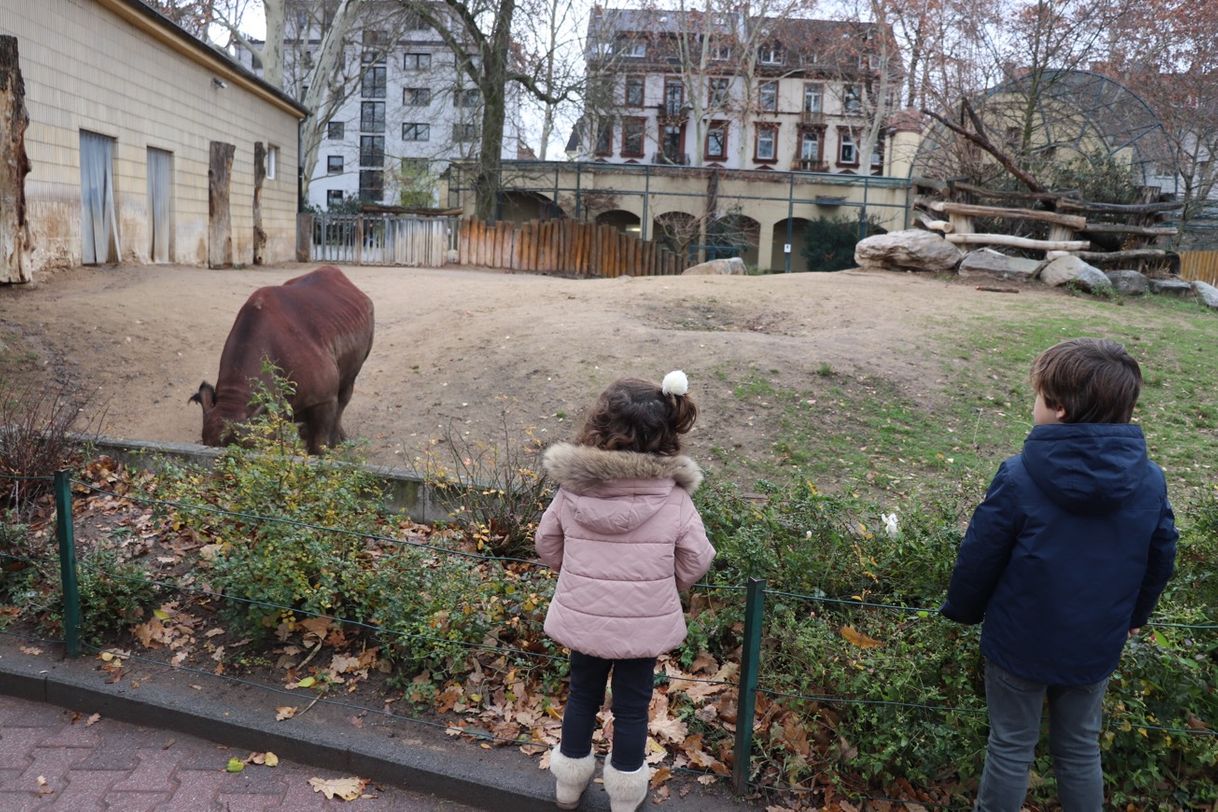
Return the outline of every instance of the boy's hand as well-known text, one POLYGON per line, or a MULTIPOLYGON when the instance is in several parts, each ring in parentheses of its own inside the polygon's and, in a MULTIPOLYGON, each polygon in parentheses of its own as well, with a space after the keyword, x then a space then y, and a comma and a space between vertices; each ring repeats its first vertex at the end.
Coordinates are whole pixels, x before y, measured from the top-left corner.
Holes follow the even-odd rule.
POLYGON ((1137 628, 1133 628, 1129 629, 1128 633, 1128 637, 1132 638, 1140 633, 1140 627, 1137 628))

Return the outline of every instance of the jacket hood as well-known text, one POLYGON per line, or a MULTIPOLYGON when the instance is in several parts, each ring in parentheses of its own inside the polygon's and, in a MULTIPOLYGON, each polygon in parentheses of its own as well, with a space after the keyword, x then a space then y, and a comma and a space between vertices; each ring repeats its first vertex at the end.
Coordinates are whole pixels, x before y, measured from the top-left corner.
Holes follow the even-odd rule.
POLYGON ((1049 499, 1067 511, 1078 514, 1095 515, 1108 513, 1117 509, 1140 487, 1151 468, 1141 427, 1130 424, 1080 424, 1049 424, 1036 426, 1027 437, 1021 455, 1024 466, 1035 483, 1049 499))
POLYGON ((691 494, 697 489, 703 478, 700 468, 693 460, 684 455, 668 456, 622 451, 607 451, 592 447, 559 442, 548 448, 543 457, 543 465, 548 474, 567 490, 577 493, 583 493, 599 485, 617 480, 670 480, 691 494))

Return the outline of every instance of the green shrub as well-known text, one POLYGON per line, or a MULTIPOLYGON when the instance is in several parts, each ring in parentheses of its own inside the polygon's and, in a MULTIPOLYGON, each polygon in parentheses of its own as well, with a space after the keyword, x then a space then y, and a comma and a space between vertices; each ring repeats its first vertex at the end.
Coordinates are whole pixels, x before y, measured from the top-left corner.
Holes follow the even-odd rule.
POLYGON ((808 223, 804 232, 804 244, 801 252, 806 264, 806 271, 835 271, 855 267, 854 252, 862 231, 862 237, 885 233, 885 230, 874 216, 870 216, 860 224, 858 219, 842 216, 819 218, 808 223))

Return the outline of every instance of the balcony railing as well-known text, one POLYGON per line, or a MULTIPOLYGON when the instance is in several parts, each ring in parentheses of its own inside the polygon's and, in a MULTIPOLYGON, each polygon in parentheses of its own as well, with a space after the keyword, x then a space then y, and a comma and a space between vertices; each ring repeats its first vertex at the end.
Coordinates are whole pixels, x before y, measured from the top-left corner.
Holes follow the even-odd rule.
POLYGON ((819 172, 828 172, 829 168, 827 163, 819 160, 807 159, 798 159, 792 163, 792 171, 819 172))
POLYGON ((689 105, 682 103, 678 103, 671 101, 665 101, 656 106, 658 112, 658 116, 662 119, 683 119, 687 118, 691 110, 689 105))
POLYGON ((652 157, 652 163, 662 165, 690 165, 689 155, 686 153, 678 153, 665 150, 665 151, 654 153, 652 157))
POLYGON ((800 123, 807 125, 820 125, 825 123, 826 119, 825 113, 819 110, 815 111, 803 110, 800 113, 800 123))

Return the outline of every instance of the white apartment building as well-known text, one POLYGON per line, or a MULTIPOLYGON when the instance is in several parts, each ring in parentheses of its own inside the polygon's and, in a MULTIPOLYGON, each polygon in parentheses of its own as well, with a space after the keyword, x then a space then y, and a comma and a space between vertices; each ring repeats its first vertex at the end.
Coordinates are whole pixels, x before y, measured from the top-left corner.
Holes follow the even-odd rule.
MULTIPOLYGON (((365 15, 348 33, 342 76, 343 96, 326 122, 316 162, 309 171, 307 204, 323 210, 353 200, 376 204, 420 206, 443 205, 436 195, 436 180, 452 160, 474 158, 480 146, 481 98, 438 33, 396 3, 388 14, 383 5, 364 3, 365 15)), ((310 70, 321 43, 322 27, 308 12, 314 4, 301 2, 289 7, 284 46, 284 89, 303 99, 310 70)), ((518 93, 510 87, 501 156, 515 159, 519 138, 518 93)), ((251 55, 242 48, 242 59, 256 68, 251 55)), ((464 56, 477 67, 477 55, 464 56)))
POLYGON ((577 160, 617 163, 675 164, 741 169, 885 174, 883 130, 870 157, 860 156, 861 131, 892 105, 878 106, 871 102, 881 71, 897 67, 881 65, 874 44, 878 29, 874 24, 803 19, 779 19, 722 14, 709 21, 696 12, 595 8, 589 22, 587 65, 593 84, 599 77, 601 92, 592 94, 585 114, 567 148, 577 160))

